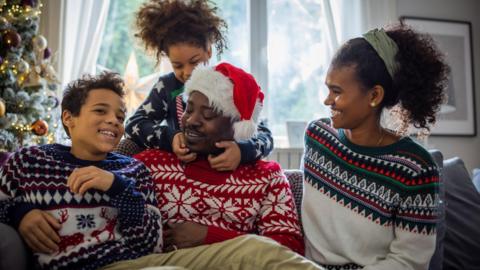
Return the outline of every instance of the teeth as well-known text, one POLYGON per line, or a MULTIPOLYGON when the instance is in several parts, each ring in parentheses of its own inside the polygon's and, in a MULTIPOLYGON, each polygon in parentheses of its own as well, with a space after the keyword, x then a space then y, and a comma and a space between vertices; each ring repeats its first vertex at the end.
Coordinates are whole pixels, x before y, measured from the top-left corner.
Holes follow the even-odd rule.
POLYGON ((99 133, 100 133, 107 136, 113 137, 115 138, 116 136, 114 132, 104 130, 100 130, 99 133))
POLYGON ((335 110, 331 110, 331 114, 332 116, 336 116, 342 113, 340 112, 335 110))
POLYGON ((186 134, 187 136, 192 137, 201 137, 202 135, 198 133, 190 131, 187 131, 186 134))
POLYGON ((195 133, 189 132, 187 132, 187 135, 191 137, 199 137, 199 135, 195 133))

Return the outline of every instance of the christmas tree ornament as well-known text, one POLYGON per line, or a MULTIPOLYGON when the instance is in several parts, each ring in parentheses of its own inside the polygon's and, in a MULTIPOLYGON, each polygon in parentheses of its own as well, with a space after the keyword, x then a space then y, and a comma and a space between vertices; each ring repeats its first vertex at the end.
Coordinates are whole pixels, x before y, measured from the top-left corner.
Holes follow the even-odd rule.
POLYGON ((24 83, 24 87, 28 87, 41 85, 41 76, 36 71, 37 65, 28 75, 25 82, 24 83))
POLYGON ((41 119, 37 120, 31 125, 32 132, 36 135, 39 136, 44 136, 48 131, 48 126, 47 122, 41 119))
POLYGON ((21 59, 17 62, 16 67, 17 71, 19 74, 23 74, 31 72, 30 71, 30 66, 25 60, 21 59))
POLYGON ((22 5, 25 6, 36 7, 38 3, 36 0, 22 0, 22 5))
POLYGON ((44 51, 43 57, 44 59, 48 59, 51 55, 51 51, 50 48, 47 47, 44 51))
POLYGON ((10 48, 14 48, 18 47, 21 43, 21 37, 16 31, 12 30, 7 30, 3 35, 3 40, 7 47, 10 48))
POLYGON ((59 81, 55 70, 52 65, 49 64, 44 67, 45 77, 47 80, 53 83, 58 83, 59 81))
POLYGON ((0 98, 0 117, 3 117, 5 115, 6 111, 6 105, 4 100, 0 98))
POLYGON ((47 42, 46 38, 41 35, 38 35, 32 38, 32 44, 35 50, 38 51, 42 51, 46 49, 47 47, 47 42))

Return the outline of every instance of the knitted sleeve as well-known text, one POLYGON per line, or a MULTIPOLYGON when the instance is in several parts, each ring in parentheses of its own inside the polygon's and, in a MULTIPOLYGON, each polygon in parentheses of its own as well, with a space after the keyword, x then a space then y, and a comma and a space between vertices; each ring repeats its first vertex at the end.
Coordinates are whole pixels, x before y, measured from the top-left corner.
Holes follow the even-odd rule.
POLYGON ((299 254, 304 254, 304 243, 298 219, 292 194, 288 183, 283 174, 279 171, 272 179, 268 188, 260 209, 260 214, 257 221, 259 235, 269 237, 275 240, 281 244, 288 247, 299 254))
POLYGON ((207 236, 205 237, 204 244, 211 244, 225 241, 236 237, 245 234, 245 232, 230 230, 225 229, 211 225, 208 226, 207 236))
POLYGON ((161 123, 166 119, 168 110, 168 90, 164 86, 169 84, 163 80, 167 77, 161 77, 155 86, 153 87, 148 96, 126 123, 125 133, 127 138, 131 139, 138 145, 144 148, 158 148, 168 150, 171 148, 171 141, 175 132, 173 128, 161 123))
POLYGON ((274 147, 272 135, 270 130, 268 129, 263 121, 261 121, 258 126, 257 132, 256 136, 248 140, 237 142, 241 152, 241 163, 243 164, 252 162, 266 157, 270 154, 274 147))
POLYGON ((144 165, 139 162, 134 162, 135 168, 131 172, 132 179, 125 176, 115 175, 114 185, 106 192, 111 198, 110 202, 118 211, 118 217, 119 227, 122 233, 129 241, 132 247, 153 250, 157 252, 161 251, 162 245, 162 231, 160 211, 159 211, 154 189, 154 183, 144 165), (137 237, 142 234, 145 237, 137 237))
POLYGON ((365 266, 363 270, 392 269, 427 269, 435 248, 436 230, 438 202, 438 186, 439 174, 435 164, 424 168, 415 176, 405 181, 406 185, 403 194, 398 202, 398 208, 395 223, 395 238, 390 245, 390 252, 385 259, 378 262, 377 264, 365 266))
POLYGON ((30 211, 36 207, 29 203, 20 186, 25 171, 24 166, 28 163, 29 150, 25 148, 18 152, 14 153, 6 162, 2 168, 0 168, 0 222, 5 223, 17 228, 24 216, 30 211))

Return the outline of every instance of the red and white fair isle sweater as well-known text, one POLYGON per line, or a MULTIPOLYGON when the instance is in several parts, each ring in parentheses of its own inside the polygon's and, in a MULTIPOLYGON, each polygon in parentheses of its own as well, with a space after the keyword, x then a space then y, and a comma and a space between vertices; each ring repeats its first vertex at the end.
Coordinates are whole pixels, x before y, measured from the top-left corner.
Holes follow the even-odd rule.
POLYGON ((252 164, 242 164, 233 172, 219 172, 211 168, 207 160, 201 159, 185 164, 178 160, 174 154, 152 148, 139 154, 134 157, 145 163, 156 183, 158 200, 163 222, 171 221, 176 222, 190 221, 208 226, 208 231, 205 241, 205 245, 230 239, 243 234, 251 233, 269 237, 299 253, 304 254, 304 244, 292 194, 289 185, 278 164, 273 162, 258 161, 252 164))

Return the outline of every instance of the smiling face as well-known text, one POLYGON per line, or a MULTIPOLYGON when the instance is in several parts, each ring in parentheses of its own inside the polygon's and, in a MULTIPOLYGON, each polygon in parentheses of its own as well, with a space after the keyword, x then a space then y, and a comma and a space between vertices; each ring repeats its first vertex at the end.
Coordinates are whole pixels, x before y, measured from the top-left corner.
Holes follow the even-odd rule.
POLYGON ((71 152, 75 157, 85 160, 101 160, 116 147, 124 133, 125 108, 125 104, 122 98, 110 89, 99 88, 90 90, 84 104, 82 106, 79 114, 75 116, 67 110, 62 111, 62 120, 64 124, 68 129, 72 144, 71 152))
POLYGON ((230 118, 222 115, 220 112, 217 112, 210 106, 208 98, 203 94, 197 91, 193 91, 188 97, 186 109, 182 117, 182 124, 184 128, 184 133, 186 140, 187 147, 192 151, 202 155, 217 154, 221 152, 221 149, 216 148, 214 143, 225 140, 233 140, 233 125, 230 118))
POLYGON ((184 84, 191 76, 193 70, 198 64, 205 63, 209 60, 212 54, 211 47, 207 50, 201 47, 194 46, 187 43, 178 43, 180 44, 175 44, 168 47, 168 57, 172 65, 176 78, 184 84))
POLYGON ((352 129, 358 128, 363 124, 371 121, 372 120, 376 121, 379 116, 375 112, 370 103, 375 100, 375 94, 370 90, 363 89, 361 84, 357 81, 355 67, 351 65, 350 66, 336 67, 330 68, 327 74, 326 80, 326 84, 329 90, 329 93, 323 104, 331 107, 331 119, 335 128, 352 129))

